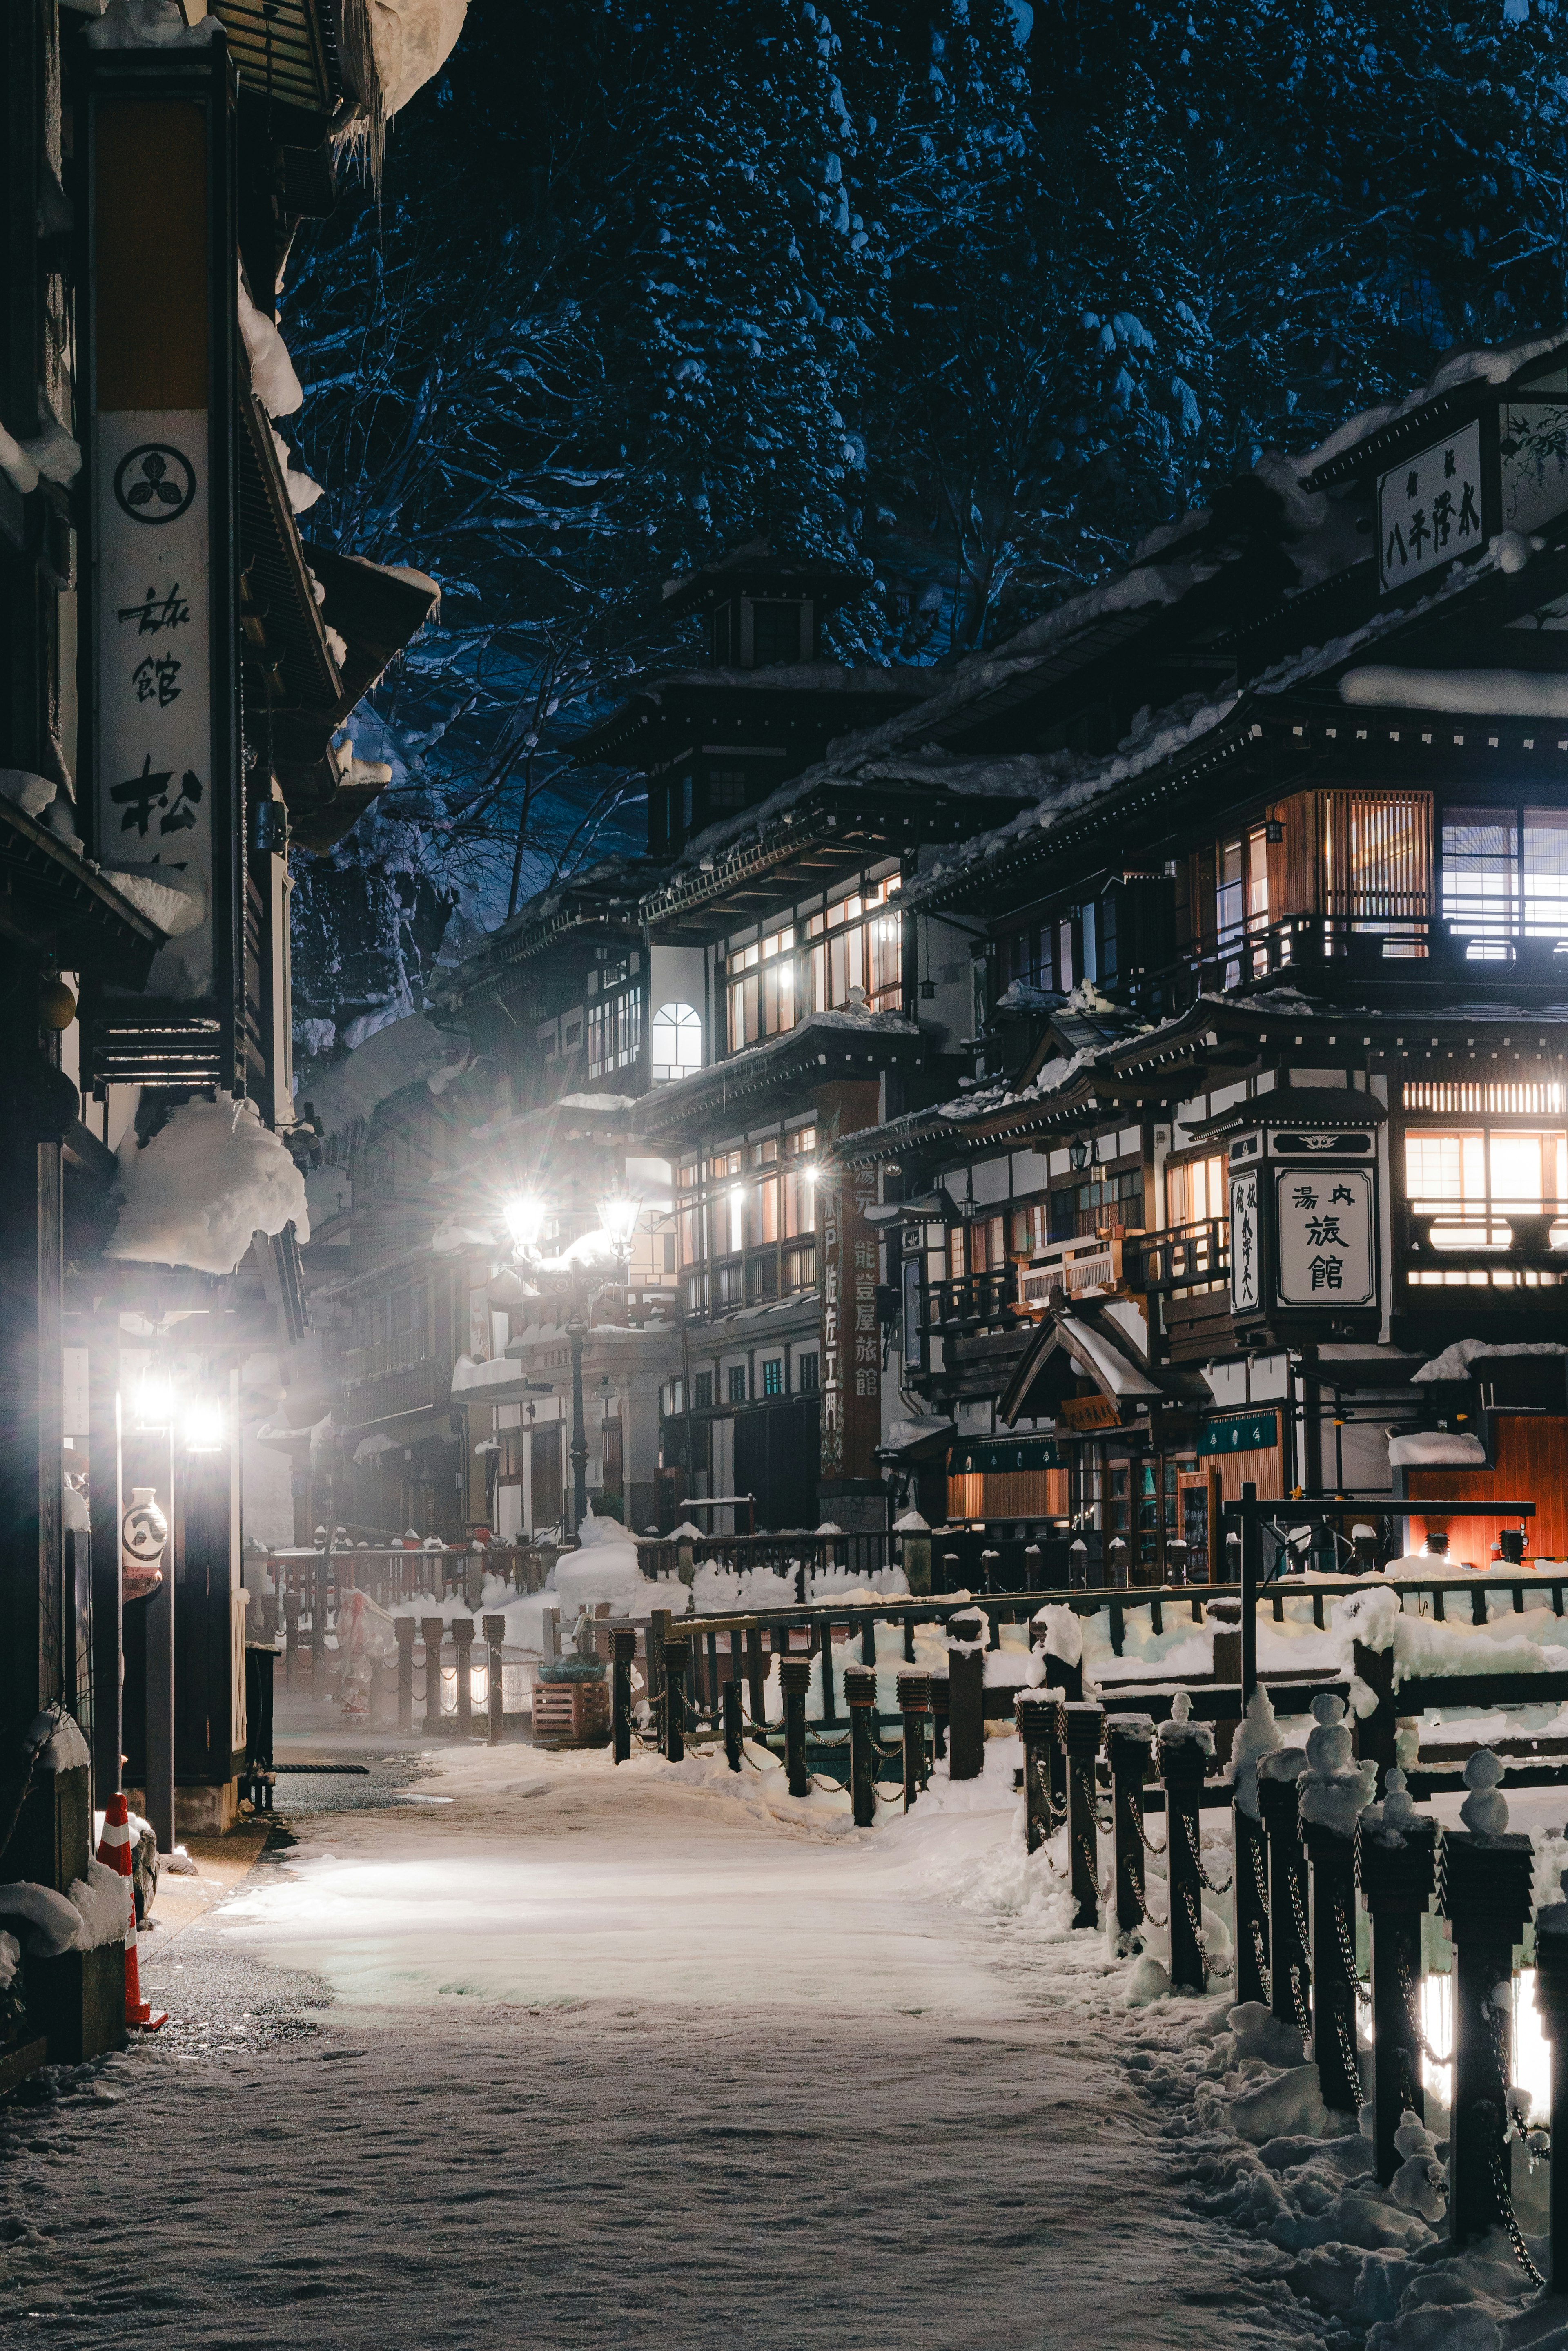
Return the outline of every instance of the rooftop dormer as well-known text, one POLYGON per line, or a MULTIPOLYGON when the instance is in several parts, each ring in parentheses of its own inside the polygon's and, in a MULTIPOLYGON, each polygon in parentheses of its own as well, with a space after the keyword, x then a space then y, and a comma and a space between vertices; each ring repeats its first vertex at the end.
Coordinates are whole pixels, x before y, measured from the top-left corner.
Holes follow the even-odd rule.
POLYGON ((754 670, 817 661, 824 616, 855 594, 861 583, 854 572, 823 559, 780 557, 765 542, 758 541, 664 583, 665 610, 670 613, 704 612, 708 617, 710 663, 716 669, 754 670))

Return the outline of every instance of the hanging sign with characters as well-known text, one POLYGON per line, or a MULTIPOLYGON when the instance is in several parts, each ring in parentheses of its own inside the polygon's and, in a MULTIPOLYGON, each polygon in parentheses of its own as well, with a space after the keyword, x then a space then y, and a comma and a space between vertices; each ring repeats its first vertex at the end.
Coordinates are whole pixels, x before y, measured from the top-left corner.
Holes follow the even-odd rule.
POLYGON ((1325 1308, 1363 1306, 1376 1302, 1373 1180, 1368 1169, 1320 1165, 1279 1170, 1275 1173, 1279 1303, 1325 1308))
POLYGON ((1231 1301, 1233 1313, 1255 1310, 1261 1302, 1259 1191, 1259 1173, 1254 1168, 1230 1177, 1230 1208, 1231 1301))
POLYGON ((1481 508, 1480 426, 1474 421, 1449 438, 1393 465, 1377 478, 1380 587, 1386 594, 1428 573, 1446 569, 1456 560, 1479 551, 1486 544, 1481 508))
POLYGON ((173 935, 155 961, 150 987, 163 998, 206 998, 213 988, 212 927, 213 831, 209 514, 205 410, 100 413, 97 424, 99 738, 97 840, 109 871, 144 874, 178 893, 154 914, 173 935))

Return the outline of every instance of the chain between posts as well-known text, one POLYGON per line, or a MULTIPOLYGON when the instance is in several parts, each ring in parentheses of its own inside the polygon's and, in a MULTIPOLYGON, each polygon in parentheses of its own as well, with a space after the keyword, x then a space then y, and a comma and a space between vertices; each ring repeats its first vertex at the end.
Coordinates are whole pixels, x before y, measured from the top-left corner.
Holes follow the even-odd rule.
POLYGON ((1336 1903, 1333 1907, 1340 1954, 1347 1980, 1354 1990, 1357 2001, 1368 2008, 1371 2004, 1371 1992, 1361 1981, 1355 1949, 1345 1914, 1342 1907, 1336 1903))
POLYGON ((1208 1890, 1220 1895, 1231 1891, 1234 1882, 1233 1875, 1222 1884, 1217 1883, 1209 1876, 1204 1867, 1200 1851, 1200 1832, 1195 1830, 1191 1818, 1184 1811, 1180 1815, 1190 1854, 1201 1886, 1208 1890))
POLYGON ((1210 1959, 1207 1941, 1202 1931, 1199 1910, 1190 1887, 1184 1885, 1181 1889, 1191 1931, 1206 1972, 1221 1979, 1233 1974, 1233 1961, 1220 1964, 1210 1959))
POLYGON ((1268 1961, 1267 1949, 1261 1922, 1255 1917, 1249 1922, 1254 1947, 1255 1960, 1266 2001, 1272 2002, 1272 1970, 1268 1961))
POLYGON ((1297 2027, 1304 2047, 1310 2046, 1313 2037, 1311 2020, 1303 1991, 1302 1980, 1303 1971, 1299 1962, 1292 1961, 1289 1969, 1293 2003, 1295 2012, 1297 2027))
POLYGON ((1446 2067, 1453 2064, 1453 2052, 1442 2054, 1436 2051, 1426 2036, 1420 2019, 1415 1991, 1407 1964, 1402 1959, 1399 1968, 1399 1987, 1410 2022, 1412 2032, 1421 2054, 1430 2063, 1439 2067, 1446 2067))

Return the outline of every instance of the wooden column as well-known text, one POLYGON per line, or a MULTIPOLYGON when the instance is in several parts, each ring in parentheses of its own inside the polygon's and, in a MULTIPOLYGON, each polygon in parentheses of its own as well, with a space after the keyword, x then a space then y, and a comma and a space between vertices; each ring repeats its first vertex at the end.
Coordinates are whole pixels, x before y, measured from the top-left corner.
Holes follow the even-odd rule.
POLYGON ((502 1614, 486 1614, 483 1619, 482 1628, 488 1648, 487 1676, 488 1743, 493 1746, 503 1743, 504 1717, 504 1656, 505 1620, 502 1614))
POLYGON ((1202 1995, 1208 1990, 1208 1969, 1201 1932, 1202 1899, 1201 1867, 1201 1792, 1212 1750, 1202 1738, 1162 1738, 1158 1743, 1160 1770, 1166 1791, 1166 1842, 1169 1919, 1171 1989, 1202 1995))
POLYGON ((459 1739, 466 1739, 472 1730, 472 1652, 475 1630, 472 1617, 454 1617, 451 1629, 456 1661, 456 1730, 459 1739))
MULTIPOLYGON (((1537 1912, 1535 1925, 1536 2001, 1543 2033, 1551 2047, 1552 2080, 1550 2120, 1554 2147, 1568 2150, 1568 1902, 1559 1902, 1537 1912)), ((1568 2163, 1560 2159, 1550 2172, 1549 2202, 1551 2250, 1549 2287, 1553 2295, 1568 2293, 1568 2163)))
POLYGON ((445 1622, 438 1616, 421 1620, 421 1635, 425 1649, 425 1688, 424 1729, 426 1737, 440 1736, 441 1729, 441 1649, 446 1635, 445 1622))
POLYGON ((904 1808, 906 1813, 929 1781, 928 1729, 931 1717, 931 1677, 926 1672, 900 1670, 896 1677, 902 1721, 904 1808))
POLYGON ((1118 1929, 1129 1937, 1147 1917, 1144 1846, 1142 1834, 1142 1789, 1151 1773, 1155 1735, 1152 1722, 1147 1716, 1127 1715, 1106 1718, 1105 1740, 1112 1782, 1115 1869, 1115 1903, 1118 1929))
POLYGON ((1234 1913, 1236 1923, 1236 1997, 1239 2002, 1270 2003, 1268 1842, 1260 1818, 1237 1801, 1232 1802, 1234 1913))
MULTIPOLYGON (((416 1619, 407 1615, 394 1618, 394 1633, 398 1646, 397 1667, 397 1719, 400 1731, 411 1731, 413 1721, 413 1646, 418 1629, 416 1619)), ((290 1657, 293 1644, 297 1638, 297 1601, 294 1600, 289 1634, 290 1657)), ((286 1610, 290 1603, 286 1599, 286 1610)))
POLYGON ((1075 1927, 1097 1927, 1099 1917, 1097 1837, 1095 1768, 1103 1738, 1104 1710, 1096 1703, 1065 1701, 1060 1707, 1066 1769, 1066 1795, 1075 1927))
POLYGON ((1310 2036, 1311 1965, 1306 1907, 1307 1896, 1306 1855, 1301 1836, 1296 1776, 1305 1766, 1304 1750, 1288 1748, 1263 1758, 1259 1768, 1260 1809, 1269 1851, 1269 1952, 1272 2012, 1277 2019, 1301 2032, 1304 2053, 1310 2036))
POLYGON ((687 1636, 666 1634, 663 1646, 663 1659, 665 1680, 665 1703, 663 1712, 663 1755, 667 1761, 677 1762, 683 1761, 687 1715, 686 1677, 691 1646, 687 1636))
POLYGON ((1355 2115, 1364 2102, 1357 2046, 1355 1944, 1356 1913, 1354 1841, 1322 1824, 1307 1820, 1301 1830, 1310 1863, 1314 2051, 1324 2104, 1332 2111, 1355 2115))
POLYGON ((1046 1843, 1055 1824, 1059 1799, 1054 1803, 1054 1782, 1062 1776, 1063 1740, 1059 1699, 1036 1690, 1020 1692, 1014 1701, 1014 1716, 1023 1749, 1025 1810, 1026 1850, 1033 1855, 1046 1843))
POLYGON ((632 1740, 631 1719, 631 1679, 638 1639, 635 1625, 616 1625, 611 1630, 612 1742, 613 1761, 618 1765, 630 1758, 632 1740))
POLYGON ((1488 1838, 1459 1829, 1445 1831, 1441 1851, 1438 1903, 1450 1926, 1455 1953, 1452 2105, 1450 2116, 1449 2231, 1454 2243, 1460 2244, 1502 2222, 1511 2182, 1511 2150, 1505 2140, 1511 2015, 1492 2006, 1492 1989, 1511 1982, 1514 1952, 1531 1912, 1532 1848, 1529 1836, 1509 1833, 1488 1838))
POLYGON ((974 1779, 983 1774, 985 1741, 984 1691, 986 1621, 981 1611, 956 1613, 948 1623, 950 1777, 954 1780, 974 1779))
MULTIPOLYGON (((1374 2070, 1375 2140, 1378 2181, 1387 2187, 1402 2159, 1393 2143, 1405 2108, 1425 2118, 1417 2024, 1422 1983, 1421 1924, 1434 1885, 1436 1823, 1428 1819, 1400 1823, 1397 1843, 1375 1832, 1363 1814, 1356 1840, 1356 1874, 1370 1919, 1374 2070)), ((1568 2166, 1563 2166, 1564 2187, 1568 2189, 1568 2166)))
POLYGON ((853 1817, 857 1827, 874 1826, 877 1815, 875 1738, 877 1689, 875 1667, 863 1664, 846 1665, 844 1671, 844 1692, 849 1713, 850 1740, 850 1787, 853 1817))
POLYGON ((807 1774, 805 1710, 811 1676, 810 1656, 783 1656, 779 1664, 784 1703, 786 1766, 790 1795, 804 1798, 809 1793, 809 1779, 807 1774))
POLYGON ((119 1526, 121 1516, 121 1414, 119 1332, 112 1324, 94 1325, 88 1334, 88 1458, 92 1554, 93 1784, 95 1805, 103 1810, 108 1795, 120 1790, 122 1761, 122 1597, 119 1526))

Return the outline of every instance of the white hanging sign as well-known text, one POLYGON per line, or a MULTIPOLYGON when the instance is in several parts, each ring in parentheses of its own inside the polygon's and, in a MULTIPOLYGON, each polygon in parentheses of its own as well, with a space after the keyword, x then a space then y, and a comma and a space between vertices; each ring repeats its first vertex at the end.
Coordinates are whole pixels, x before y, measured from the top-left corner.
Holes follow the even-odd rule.
POLYGON ((1380 588, 1386 593, 1479 550, 1486 542, 1482 521, 1480 422, 1474 421, 1448 438, 1391 466, 1377 478, 1380 588))
POLYGON ((213 719, 207 412, 190 410, 102 412, 97 420, 94 477, 97 496, 99 748, 95 831, 103 863, 112 872, 139 873, 178 893, 172 925, 166 911, 153 917, 177 932, 153 960, 148 992, 168 999, 202 998, 213 993, 213 719))
POLYGON ((1255 1169, 1229 1179, 1230 1213, 1231 1303, 1233 1312, 1256 1310, 1261 1302, 1259 1206, 1259 1176, 1255 1169))
POLYGON ((1279 1303, 1334 1308, 1366 1305, 1376 1301, 1373 1187, 1368 1169, 1315 1165, 1277 1171, 1275 1177, 1278 1244, 1278 1296, 1279 1303))

